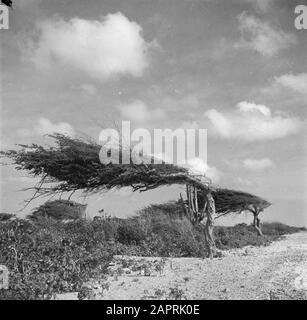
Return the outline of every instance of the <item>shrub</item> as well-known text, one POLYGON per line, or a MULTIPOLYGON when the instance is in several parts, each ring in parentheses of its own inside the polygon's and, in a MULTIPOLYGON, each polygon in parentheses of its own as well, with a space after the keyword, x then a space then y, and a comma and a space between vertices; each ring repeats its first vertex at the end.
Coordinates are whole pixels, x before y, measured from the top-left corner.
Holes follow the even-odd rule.
POLYGON ((273 235, 277 236, 281 235, 294 233, 300 231, 304 231, 307 229, 305 228, 301 228, 290 226, 281 223, 275 222, 271 222, 273 223, 263 223, 262 227, 263 231, 266 235, 273 235))
POLYGON ((271 240, 267 237, 262 237, 257 235, 254 231, 253 227, 247 225, 243 223, 232 227, 226 227, 220 226, 216 227, 214 231, 214 235, 216 240, 216 246, 220 249, 225 250, 235 248, 240 248, 249 245, 253 245, 258 246, 270 244, 271 240))
POLYGON ((66 220, 75 220, 85 218, 85 210, 87 206, 73 201, 65 200, 55 200, 53 201, 48 201, 40 206, 31 213, 28 217, 31 220, 35 221, 41 218, 51 218, 59 221, 66 220))
POLYGON ((122 243, 127 245, 134 244, 138 245, 141 241, 146 239, 146 235, 144 230, 142 229, 141 225, 137 219, 126 219, 128 220, 123 220, 119 225, 117 231, 117 240, 122 243))
POLYGON ((101 241, 99 237, 94 233, 90 223, 78 224, 71 223, 67 225, 48 221, 44 224, 42 221, 37 225, 25 220, 16 220, 8 223, 0 225, 0 263, 6 265, 10 271, 10 285, 9 290, 0 290, 0 299, 39 299, 50 298, 53 294, 74 291, 78 291, 82 286, 83 282, 88 280, 92 276, 102 273, 111 258, 114 251, 106 242, 101 241))
POLYGON ((8 221, 15 217, 15 216, 14 214, 4 213, 0 213, 0 222, 3 222, 8 221))

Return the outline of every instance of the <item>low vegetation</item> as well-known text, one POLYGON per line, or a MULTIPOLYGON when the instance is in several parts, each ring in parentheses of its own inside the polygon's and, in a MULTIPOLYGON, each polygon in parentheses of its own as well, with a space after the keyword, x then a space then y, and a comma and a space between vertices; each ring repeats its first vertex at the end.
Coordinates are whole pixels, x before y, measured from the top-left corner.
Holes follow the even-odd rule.
MULTIPOLYGON (((171 257, 204 257, 204 234, 201 226, 194 225, 183 215, 179 205, 168 204, 151 206, 141 211, 137 216, 127 219, 109 218, 90 221, 82 219, 65 222, 45 217, 39 217, 34 220, 13 219, 0 222, 0 264, 6 265, 10 271, 10 290, 0 290, 0 299, 50 299, 54 294, 75 291, 82 291, 83 284, 91 278, 103 278, 107 272, 107 268, 114 254, 171 257)), ((285 234, 300 231, 300 228, 291 227, 278 223, 269 223, 262 226, 264 238, 255 234, 253 227, 245 224, 241 224, 234 227, 216 227, 215 232, 216 246, 223 250, 242 247, 248 245, 265 245, 285 234)))
POLYGON ((14 218, 15 216, 13 214, 5 213, 0 213, 0 222, 3 222, 8 221, 14 218))
POLYGON ((35 224, 29 221, 20 219, 0 224, 0 264, 6 265, 10 272, 10 290, 0 290, 0 299, 42 299, 51 298, 54 293, 77 291, 81 289, 83 283, 92 277, 104 275, 106 266, 115 252, 113 248, 105 240, 104 228, 108 226, 84 221, 79 221, 71 223, 62 223, 47 219, 38 220, 35 224))
POLYGON ((56 200, 52 201, 48 201, 41 205, 37 208, 29 215, 28 214, 28 219, 35 221, 41 218, 52 218, 58 221, 73 220, 77 220, 85 218, 85 211, 87 206, 73 201, 65 200, 56 200))

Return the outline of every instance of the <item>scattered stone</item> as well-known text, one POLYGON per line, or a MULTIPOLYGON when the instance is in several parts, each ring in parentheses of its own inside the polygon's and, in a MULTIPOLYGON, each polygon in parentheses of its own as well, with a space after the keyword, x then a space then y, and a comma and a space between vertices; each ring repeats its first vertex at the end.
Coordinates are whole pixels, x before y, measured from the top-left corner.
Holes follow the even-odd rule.
POLYGON ((123 268, 123 272, 126 274, 131 274, 131 270, 128 268, 123 268))

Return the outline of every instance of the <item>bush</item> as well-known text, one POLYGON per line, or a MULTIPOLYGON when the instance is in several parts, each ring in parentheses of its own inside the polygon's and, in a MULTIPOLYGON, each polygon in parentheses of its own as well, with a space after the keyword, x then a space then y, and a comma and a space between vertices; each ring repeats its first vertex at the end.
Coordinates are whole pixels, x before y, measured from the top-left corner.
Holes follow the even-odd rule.
POLYGON ((53 201, 48 201, 43 204, 34 210, 28 217, 30 220, 35 221, 41 218, 51 218, 55 220, 61 221, 66 220, 70 220, 85 219, 85 211, 87 206, 73 201, 65 200, 55 200, 53 201))
POLYGON ((214 235, 216 240, 216 246, 220 249, 225 250, 235 248, 241 248, 248 245, 253 245, 258 246, 270 244, 271 240, 267 237, 262 237, 257 234, 253 226, 249 226, 243 223, 232 227, 226 227, 220 226, 216 227, 214 231, 214 235))
POLYGON ((138 221, 137 219, 126 219, 128 220, 123 220, 119 225, 117 231, 117 239, 120 243, 130 245, 132 244, 139 245, 142 240, 143 242, 146 238, 146 235, 144 230, 143 230, 141 225, 138 221))
POLYGON ((8 221, 15 217, 15 216, 14 214, 4 213, 0 213, 0 222, 3 222, 8 221))
MULTIPOLYGON (((130 247, 129 252, 136 255, 153 256, 183 256, 188 257, 203 256, 205 251, 204 225, 194 226, 182 213, 182 208, 176 203, 171 202, 166 204, 150 206, 140 211, 136 218, 139 222, 146 237, 145 241, 141 241, 139 246, 130 247)), ((264 223, 262 226, 264 237, 258 235, 253 226, 242 223, 233 227, 216 226, 214 230, 214 235, 217 248, 224 250, 235 248, 241 248, 248 245, 261 246, 270 244, 273 240, 278 240, 282 235, 303 230, 302 228, 291 227, 278 223, 264 223)))
POLYGON ((233 227, 229 227, 217 226, 214 231, 216 242, 217 247, 224 250, 234 248, 241 248, 248 245, 258 246, 267 245, 274 241, 279 239, 283 235, 301 231, 306 228, 291 227, 280 223, 263 223, 262 226, 263 237, 257 235, 253 226, 248 225, 244 224, 239 224, 233 227))
POLYGON ((306 231, 306 228, 301 228, 290 226, 281 223, 275 222, 271 222, 273 223, 263 223, 262 228, 264 234, 269 235, 279 236, 281 235, 294 233, 300 231, 306 231))
POLYGON ((102 272, 112 257, 113 249, 105 242, 101 241, 100 235, 94 233, 91 223, 86 222, 78 223, 63 224, 47 221, 42 221, 37 225, 25 220, 16 220, 9 223, 0 225, 0 264, 6 265, 10 271, 10 285, 9 290, 0 290, 0 299, 40 299, 49 298, 54 294, 81 290, 80 289, 83 283, 93 276, 102 272))

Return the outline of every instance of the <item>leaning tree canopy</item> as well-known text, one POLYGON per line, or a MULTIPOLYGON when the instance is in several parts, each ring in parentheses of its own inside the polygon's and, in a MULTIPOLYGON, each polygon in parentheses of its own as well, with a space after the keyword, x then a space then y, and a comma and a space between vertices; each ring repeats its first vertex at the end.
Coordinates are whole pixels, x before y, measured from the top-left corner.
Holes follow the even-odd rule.
POLYGON ((239 191, 217 188, 213 188, 210 179, 200 179, 190 174, 186 168, 167 163, 159 164, 102 164, 98 155, 102 146, 92 141, 83 139, 73 138, 59 134, 49 135, 55 142, 54 146, 43 146, 35 144, 29 145, 20 145, 21 149, 17 150, 2 151, 0 155, 10 159, 17 170, 24 170, 34 177, 40 177, 40 182, 34 187, 35 193, 31 200, 43 195, 53 195, 57 193, 81 191, 90 192, 97 192, 114 188, 132 187, 133 191, 144 191, 167 185, 179 184, 192 185, 197 189, 197 198, 200 210, 205 202, 203 190, 212 189, 218 216, 230 213, 240 213, 247 210, 252 212, 262 210, 271 205, 268 201, 248 193, 239 191))
MULTIPOLYGON (((258 212, 263 210, 271 205, 271 203, 259 197, 246 192, 239 191, 227 189, 221 189, 216 190, 212 192, 214 200, 215 200, 216 212, 219 216, 224 215, 230 213, 240 213, 246 211, 250 211, 254 213, 258 212)), ((204 200, 200 192, 198 196, 200 201, 204 201, 204 200)))
POLYGON ((206 189, 210 188, 210 180, 201 180, 190 175, 187 169, 176 165, 163 163, 164 164, 104 164, 100 162, 99 153, 102 146, 92 141, 79 138, 73 138, 59 134, 54 134, 49 136, 54 139, 54 146, 43 146, 35 144, 29 145, 18 145, 22 148, 19 150, 2 151, 0 156, 9 158, 17 170, 24 170, 34 177, 40 177, 40 182, 32 189, 36 189, 35 198, 44 195, 75 191, 80 190, 88 192, 98 192, 104 190, 109 190, 113 188, 132 187, 134 191, 144 191, 165 185, 182 184, 190 184, 195 186, 199 189, 206 189))

